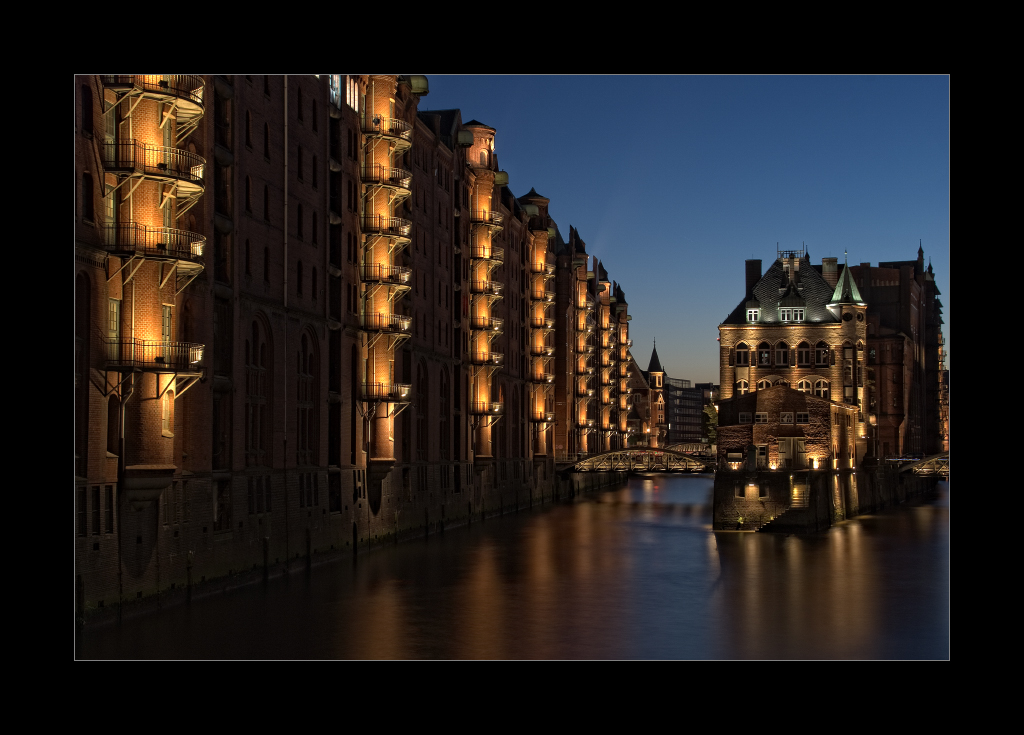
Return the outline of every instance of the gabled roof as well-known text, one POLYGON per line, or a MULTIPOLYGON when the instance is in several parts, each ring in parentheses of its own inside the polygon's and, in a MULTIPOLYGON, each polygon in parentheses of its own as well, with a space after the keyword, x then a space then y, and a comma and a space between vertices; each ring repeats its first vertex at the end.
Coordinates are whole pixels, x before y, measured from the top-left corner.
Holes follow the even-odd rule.
POLYGON ((483 127, 492 130, 497 130, 492 127, 475 119, 470 121, 463 124, 463 127, 483 127))
MULTIPOLYGON (((835 323, 839 319, 826 307, 831 303, 834 290, 824 279, 820 272, 805 259, 801 259, 796 284, 791 283, 784 270, 781 258, 776 260, 753 288, 752 300, 756 300, 761 310, 760 323, 779 323, 778 306, 791 290, 804 301, 805 314, 804 321, 814 323, 835 323)), ((746 312, 748 299, 743 298, 722 324, 746 324, 746 312)))

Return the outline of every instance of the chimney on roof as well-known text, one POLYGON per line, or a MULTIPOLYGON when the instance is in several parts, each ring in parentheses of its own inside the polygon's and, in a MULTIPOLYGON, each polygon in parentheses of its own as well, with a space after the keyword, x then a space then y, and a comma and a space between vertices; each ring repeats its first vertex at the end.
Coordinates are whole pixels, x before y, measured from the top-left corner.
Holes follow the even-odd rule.
POLYGON ((826 257, 822 259, 822 275, 825 281, 834 289, 838 282, 838 278, 837 257, 826 257))
POLYGON ((754 286, 761 280, 762 274, 761 266, 762 262, 760 259, 752 259, 745 262, 746 272, 746 296, 749 297, 753 292, 754 286))

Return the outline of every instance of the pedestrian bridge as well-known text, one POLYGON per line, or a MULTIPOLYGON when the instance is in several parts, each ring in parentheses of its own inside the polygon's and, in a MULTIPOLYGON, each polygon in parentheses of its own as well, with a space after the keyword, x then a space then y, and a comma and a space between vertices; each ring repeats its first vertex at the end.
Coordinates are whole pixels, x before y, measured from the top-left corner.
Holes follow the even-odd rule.
POLYGON ((582 472, 632 471, 639 472, 702 472, 714 467, 714 459, 667 449, 657 449, 646 447, 612 451, 587 457, 573 465, 573 471, 582 472))
POLYGON ((948 478, 949 474, 949 452, 935 455, 916 461, 905 464, 900 466, 900 473, 911 472, 918 475, 937 475, 948 478))

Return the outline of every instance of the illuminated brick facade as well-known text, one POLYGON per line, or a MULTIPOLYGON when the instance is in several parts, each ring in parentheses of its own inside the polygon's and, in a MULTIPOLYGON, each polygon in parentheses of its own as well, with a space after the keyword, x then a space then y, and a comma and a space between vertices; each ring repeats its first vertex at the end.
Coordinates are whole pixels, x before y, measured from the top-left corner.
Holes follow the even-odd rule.
MULTIPOLYGON (((459 110, 423 111, 426 78, 411 76, 184 76, 76 77, 76 566, 79 612, 178 589, 230 574, 410 536, 554 497, 555 475, 557 313, 554 282, 559 235, 547 212, 548 200, 533 193, 516 199, 494 155, 497 130, 476 121, 463 123, 459 110)), ((571 327, 583 337, 572 357, 596 394, 584 414, 596 423, 586 448, 616 447, 626 426, 622 389, 615 385, 629 346, 624 297, 615 283, 588 277, 585 264, 566 267, 575 280, 571 327)))

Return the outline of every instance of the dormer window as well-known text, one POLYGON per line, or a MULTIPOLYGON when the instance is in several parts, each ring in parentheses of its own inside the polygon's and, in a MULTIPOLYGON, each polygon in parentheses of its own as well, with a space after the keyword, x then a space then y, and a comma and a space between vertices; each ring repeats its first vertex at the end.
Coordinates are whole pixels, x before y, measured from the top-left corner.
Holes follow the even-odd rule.
POLYGON ((759 319, 759 309, 753 308, 751 309, 747 309, 747 321, 750 323, 756 323, 759 319))
POLYGON ((780 318, 782 322, 802 322, 804 318, 804 308, 786 308, 780 308, 780 318))

